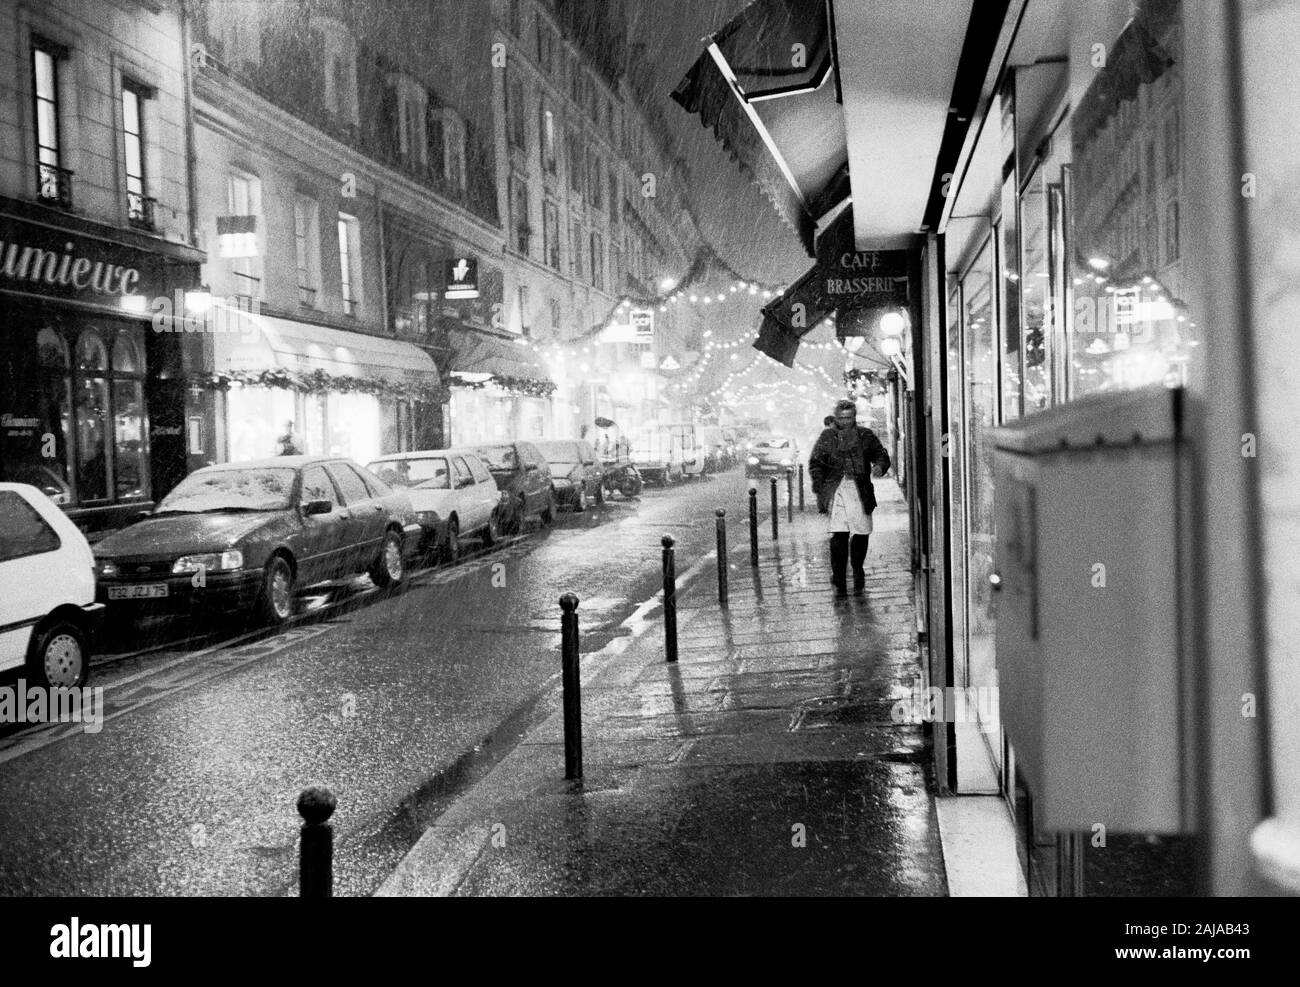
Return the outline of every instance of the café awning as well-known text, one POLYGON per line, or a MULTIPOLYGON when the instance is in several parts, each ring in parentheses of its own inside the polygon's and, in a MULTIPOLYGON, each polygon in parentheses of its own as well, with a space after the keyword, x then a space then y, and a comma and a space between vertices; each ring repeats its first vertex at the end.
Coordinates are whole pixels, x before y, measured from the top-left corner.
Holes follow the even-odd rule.
POLYGON ((480 333, 467 334, 467 339, 452 358, 452 374, 468 381, 480 381, 490 377, 504 384, 527 382, 553 386, 549 373, 524 347, 512 340, 480 333))
POLYGON ((302 378, 319 371, 334 377, 348 377, 428 389, 438 387, 439 372, 434 360, 422 348, 406 341, 246 312, 214 302, 211 320, 213 327, 214 370, 218 373, 247 374, 279 369, 302 378))
POLYGON ((672 98, 709 127, 741 169, 771 200, 780 214, 796 231, 811 256, 817 220, 847 196, 847 151, 844 126, 832 70, 831 34, 827 4, 805 0, 757 0, 707 40, 707 47, 672 93, 672 98))

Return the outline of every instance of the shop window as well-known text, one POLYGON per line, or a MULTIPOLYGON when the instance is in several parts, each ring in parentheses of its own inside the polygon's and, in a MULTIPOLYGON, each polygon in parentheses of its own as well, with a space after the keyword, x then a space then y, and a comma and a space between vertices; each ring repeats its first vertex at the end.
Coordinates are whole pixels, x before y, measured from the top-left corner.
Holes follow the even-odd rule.
POLYGON ((71 172, 65 168, 61 143, 62 109, 60 94, 60 63, 66 59, 66 52, 62 47, 38 39, 33 43, 32 66, 37 162, 37 186, 39 199, 66 208, 71 208, 71 172))
POLYGON ((150 95, 150 90, 128 80, 124 80, 122 90, 122 118, 124 141, 125 188, 128 220, 131 225, 144 230, 153 230, 155 226, 154 199, 148 196, 145 166, 145 107, 150 95))
POLYGON ((147 454, 145 430, 145 411, 141 361, 135 344, 124 335, 120 335, 114 344, 112 354, 112 385, 114 489, 116 500, 144 499, 147 495, 147 454))

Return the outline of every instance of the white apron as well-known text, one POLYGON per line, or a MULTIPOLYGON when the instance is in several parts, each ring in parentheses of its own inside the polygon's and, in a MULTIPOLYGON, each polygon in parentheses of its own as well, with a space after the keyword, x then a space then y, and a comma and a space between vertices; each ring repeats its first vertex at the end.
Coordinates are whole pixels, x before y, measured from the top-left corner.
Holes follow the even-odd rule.
POLYGON ((853 535, 864 535, 872 533, 872 517, 864 509, 856 484, 850 476, 844 476, 838 485, 829 512, 828 530, 832 533, 841 532, 848 532, 853 535))

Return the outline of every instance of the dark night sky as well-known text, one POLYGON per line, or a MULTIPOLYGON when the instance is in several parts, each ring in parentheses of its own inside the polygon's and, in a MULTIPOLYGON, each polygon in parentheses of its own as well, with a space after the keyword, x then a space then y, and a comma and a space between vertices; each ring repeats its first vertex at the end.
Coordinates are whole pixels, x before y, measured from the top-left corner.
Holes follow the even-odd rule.
POLYGON ((703 39, 745 7, 749 0, 625 0, 631 41, 645 43, 658 70, 663 114, 672 128, 696 186, 690 195, 703 234, 740 275, 771 283, 790 283, 811 265, 793 230, 782 221, 769 200, 741 174, 708 128, 701 125, 698 116, 688 114, 668 95, 704 49, 703 39))

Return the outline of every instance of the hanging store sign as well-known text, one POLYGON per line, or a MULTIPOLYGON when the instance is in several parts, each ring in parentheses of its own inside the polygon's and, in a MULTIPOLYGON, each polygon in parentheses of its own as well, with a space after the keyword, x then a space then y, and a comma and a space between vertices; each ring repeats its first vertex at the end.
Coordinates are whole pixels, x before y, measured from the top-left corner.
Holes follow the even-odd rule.
POLYGON ((643 340, 652 339, 654 334, 654 314, 652 309, 632 309, 630 313, 630 323, 634 327, 636 338, 643 340))
POLYGON ((477 259, 472 257, 457 257, 445 261, 445 287, 444 297, 449 300, 462 299, 475 299, 479 297, 477 259))
POLYGON ((818 264, 824 296, 835 304, 835 308, 842 311, 851 308, 872 308, 907 305, 910 301, 910 285, 908 275, 908 252, 901 250, 883 250, 879 251, 847 251, 836 254, 829 264, 818 264))

